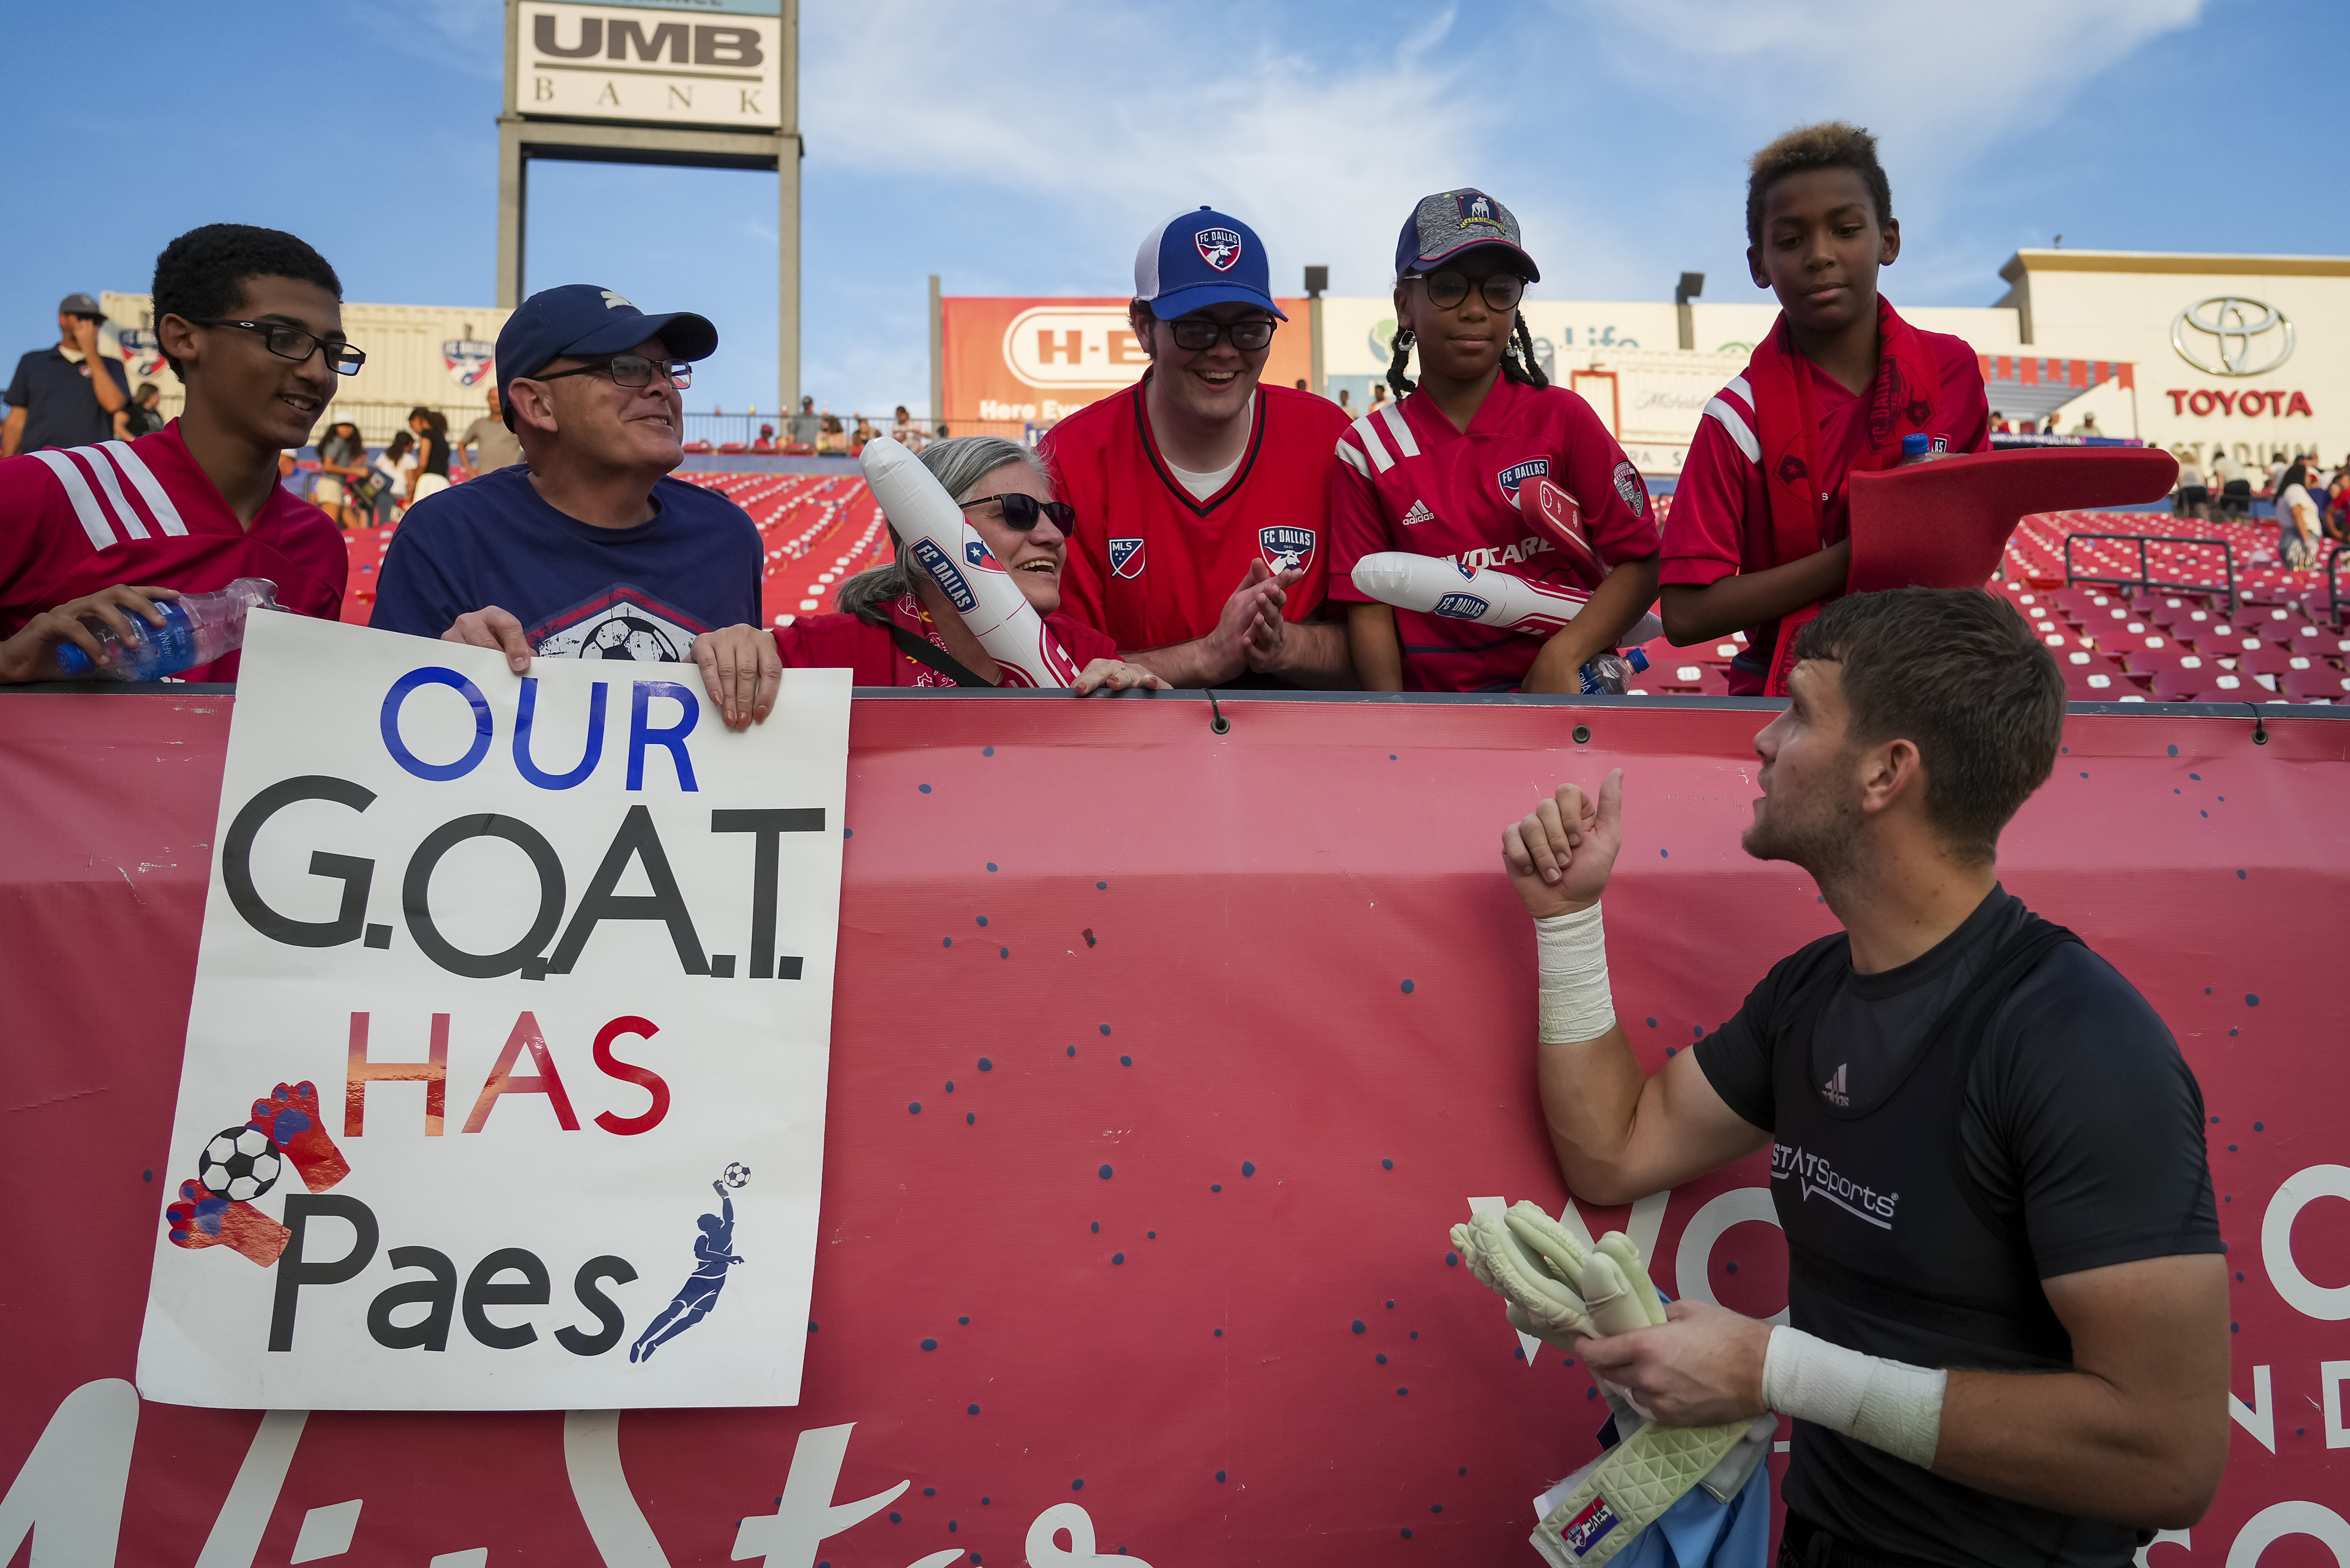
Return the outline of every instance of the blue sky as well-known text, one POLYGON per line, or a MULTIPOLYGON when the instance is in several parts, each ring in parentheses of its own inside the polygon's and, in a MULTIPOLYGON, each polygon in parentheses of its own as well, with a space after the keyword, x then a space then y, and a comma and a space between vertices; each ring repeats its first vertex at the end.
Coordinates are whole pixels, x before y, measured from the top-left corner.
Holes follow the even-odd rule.
MULTIPOLYGON (((2334 0, 2044 0, 2002 6, 1915 0, 1504 0, 1461 7, 1202 0, 871 2, 804 12, 805 386, 835 410, 876 412, 927 398, 926 276, 939 272, 949 294, 1125 293, 1139 236, 1171 211, 1211 202, 1258 228, 1284 289, 1307 262, 1327 263, 1336 294, 1384 292, 1396 229, 1420 193, 1473 182, 1518 211, 1553 298, 1667 298, 1681 269, 1706 272, 1709 299, 1743 298, 1742 168, 1750 151, 1791 123, 1848 117, 1879 132, 1907 240, 1887 294, 1916 304, 1987 305, 2002 291, 1996 269, 2020 244, 2350 254, 2336 62, 2350 49, 2350 6, 2334 0)), ((228 9, 141 1, 102 23, 62 4, 12 6, 0 70, 16 242, 0 250, 0 355, 54 341, 54 301, 69 290, 145 289, 160 245, 192 224, 224 218, 290 228, 320 246, 357 300, 478 306, 492 299, 501 6, 494 0, 245 0, 228 9)), ((698 308, 725 337, 689 406, 773 407, 775 178, 755 174, 540 163, 532 175, 531 285, 595 280, 654 308, 698 308)))

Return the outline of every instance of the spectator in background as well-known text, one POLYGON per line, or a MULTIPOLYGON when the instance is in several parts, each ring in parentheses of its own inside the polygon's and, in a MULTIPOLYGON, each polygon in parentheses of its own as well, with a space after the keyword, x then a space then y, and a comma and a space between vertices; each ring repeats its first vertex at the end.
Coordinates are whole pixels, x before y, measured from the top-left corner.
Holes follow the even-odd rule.
POLYGON ((803 396, 799 412, 786 419, 788 449, 811 454, 816 451, 823 431, 823 418, 816 413, 813 396, 803 396))
POLYGON ((879 433, 862 414, 858 413, 854 416, 855 424, 849 451, 852 455, 861 452, 863 447, 879 433))
POLYGON ((820 415, 820 434, 817 444, 819 454, 840 454, 845 451, 846 436, 842 421, 838 417, 827 410, 820 415))
POLYGON ((2197 457, 2192 450, 2182 448, 2178 455, 2180 466, 2178 482, 2174 504, 2174 514, 2179 517, 2200 520, 2208 514, 2210 492, 2197 457))
POLYGON ((1990 414, 1991 430, 1995 433, 2012 433, 2012 427, 2001 410, 1992 410, 1990 414))
POLYGON ((1388 387, 1383 379, 1373 384, 1369 407, 1367 413, 1376 414, 1389 400, 1390 395, 1388 387))
POLYGON ((757 439, 752 443, 751 452, 759 454, 767 454, 775 452, 774 427, 768 423, 758 426, 757 439))
POLYGON ((477 478, 488 472, 522 462, 522 449, 501 409, 494 383, 485 390, 490 412, 474 420, 454 443, 461 453, 466 447, 475 448, 475 455, 468 458, 466 464, 472 477, 477 478))
POLYGON ((608 290, 582 283, 545 290, 525 301, 501 329, 495 356, 502 403, 513 415, 527 460, 418 504, 397 533, 380 572, 372 627, 502 650, 516 676, 526 674, 534 656, 696 664, 731 728, 765 718, 780 681, 773 643, 759 623, 764 555, 756 525, 724 494, 668 477, 682 462, 682 395, 695 362, 714 352, 719 337, 707 318, 692 313, 646 314, 608 290))
POLYGON ((319 474, 312 488, 310 501, 336 519, 338 526, 347 530, 365 516, 351 493, 353 483, 369 472, 364 441, 356 424, 338 421, 317 442, 319 474))
POLYGON ((126 441, 131 441, 161 431, 168 422, 160 411, 161 389, 153 382, 142 382, 137 389, 128 408, 116 416, 118 437, 126 441))
POLYGON ((2076 436, 2084 438, 2102 438, 2102 432, 2097 426, 2094 410, 2084 412, 2073 433, 2076 436))
POLYGON ((1350 403, 1350 389, 1340 388, 1336 396, 1336 400, 1339 409, 1350 421, 1360 414, 1361 410, 1355 410, 1350 403))
POLYGON ((410 480, 406 498, 409 505, 450 488, 449 469, 450 449, 445 417, 433 410, 420 407, 413 409, 407 423, 417 439, 417 460, 410 480))
MULTIPOLYGON (((1079 524, 1074 510, 1056 501, 1045 463, 1033 449, 1002 437, 979 435, 932 443, 919 458, 963 509, 965 515, 1080 670, 1075 694, 1166 685, 1147 669, 1120 660, 1114 639, 1062 612, 1061 579, 1068 536, 1079 524)), ((929 575, 908 569, 901 540, 892 529, 896 560, 856 575, 839 586, 837 613, 799 617, 774 635, 778 654, 786 668, 848 668, 857 685, 932 688, 993 687, 1000 680, 1000 670, 929 575)))
POLYGON ((2280 530, 2279 559, 2291 569, 2306 569, 2315 565, 2321 537, 2316 508, 2307 487, 2309 471, 2303 462, 2297 458, 2286 465, 2277 477, 2274 489, 2274 508, 2280 530))
POLYGON ((49 448, 69 448, 102 442, 118 435, 114 416, 130 407, 128 375, 120 361, 100 356, 98 330, 103 317, 96 300, 87 294, 74 294, 60 301, 57 316, 60 337, 57 345, 23 355, 3 399, 10 410, 0 428, 0 459, 49 448))
POLYGON ((2056 411, 2052 410, 2046 417, 2040 429, 2039 434, 2053 435, 2057 434, 2059 417, 2056 411))
POLYGON ((371 466, 373 523, 380 528, 396 520, 404 503, 413 457, 414 435, 403 429, 372 459, 371 466))
POLYGON ((900 404, 894 410, 894 421, 889 433, 892 438, 918 453, 926 446, 930 438, 920 425, 913 421, 907 408, 900 404))

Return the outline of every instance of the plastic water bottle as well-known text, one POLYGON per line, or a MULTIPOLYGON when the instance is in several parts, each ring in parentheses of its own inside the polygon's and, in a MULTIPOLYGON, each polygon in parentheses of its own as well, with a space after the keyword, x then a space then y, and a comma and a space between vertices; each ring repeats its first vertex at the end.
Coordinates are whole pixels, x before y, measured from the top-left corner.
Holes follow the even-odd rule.
POLYGON ((1897 466, 1905 466, 1936 460, 1952 455, 1948 450, 1946 438, 1934 437, 1923 432, 1912 432, 1902 437, 1903 454, 1897 466))
POLYGON ((60 671, 68 679, 102 678, 130 681, 150 681, 210 662, 242 646, 248 612, 255 607, 276 609, 274 581, 244 576, 220 589, 153 601, 165 620, 160 628, 127 611, 140 638, 136 646, 127 648, 113 628, 95 619, 85 620, 108 657, 107 664, 97 665, 84 650, 70 642, 58 646, 56 656, 60 671))

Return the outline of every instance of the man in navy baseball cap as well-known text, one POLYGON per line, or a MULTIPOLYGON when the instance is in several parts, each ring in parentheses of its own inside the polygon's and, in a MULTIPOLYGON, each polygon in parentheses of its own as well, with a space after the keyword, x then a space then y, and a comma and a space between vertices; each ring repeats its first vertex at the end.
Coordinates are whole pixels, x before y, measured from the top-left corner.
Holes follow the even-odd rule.
MULTIPOLYGON (((1287 318, 1272 294, 1267 248, 1242 220, 1204 205, 1157 224, 1139 249, 1128 315, 1134 346, 1150 364, 1139 384, 1063 419, 1044 440, 1064 493, 1084 522, 1067 554, 1063 589, 1070 611, 1114 637, 1131 658, 1175 686, 1351 685, 1342 629, 1317 618, 1326 592, 1325 511, 1336 439, 1348 421, 1336 405, 1308 391, 1260 383, 1278 328, 1287 318)), ((1111 334, 1110 359, 1133 364, 1123 332, 1111 334)))
POLYGON ((716 350, 717 330, 697 313, 647 314, 612 289, 574 284, 532 295, 501 329, 495 352, 502 416, 521 442, 525 462, 486 472, 411 507, 382 565, 371 626, 502 649, 518 676, 539 656, 698 663, 710 695, 735 728, 765 718, 779 685, 780 661, 762 619, 763 549, 754 524, 723 494, 667 477, 682 461, 682 395, 697 361, 716 350))

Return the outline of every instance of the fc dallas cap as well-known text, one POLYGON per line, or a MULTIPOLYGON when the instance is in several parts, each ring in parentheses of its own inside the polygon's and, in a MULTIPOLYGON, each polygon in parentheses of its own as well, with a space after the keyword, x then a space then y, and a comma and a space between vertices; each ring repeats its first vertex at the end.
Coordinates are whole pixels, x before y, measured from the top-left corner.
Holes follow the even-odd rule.
POLYGON ((1239 220, 1205 206, 1171 217, 1147 235, 1139 250, 1135 270, 1136 296, 1149 305, 1158 318, 1169 320, 1211 305, 1234 302, 1261 305, 1280 320, 1287 320, 1270 293, 1268 256, 1254 232, 1239 220))
POLYGON ((1425 273, 1439 263, 1473 248, 1488 245, 1505 246, 1518 262, 1523 276, 1529 282, 1540 282, 1540 274, 1523 247, 1520 227, 1509 209, 1480 190, 1464 189, 1436 193, 1423 198, 1401 230, 1396 258, 1396 275, 1399 279, 1411 273, 1425 273))
POLYGON ((505 394, 512 379, 532 377, 555 359, 567 356, 588 357, 623 352, 647 339, 658 337, 670 356, 691 362, 707 358, 715 351, 719 338, 712 322, 698 314, 680 312, 649 316, 616 291, 585 284, 557 286, 532 295, 514 312, 499 333, 494 355, 500 401, 511 426, 511 405, 505 394))

